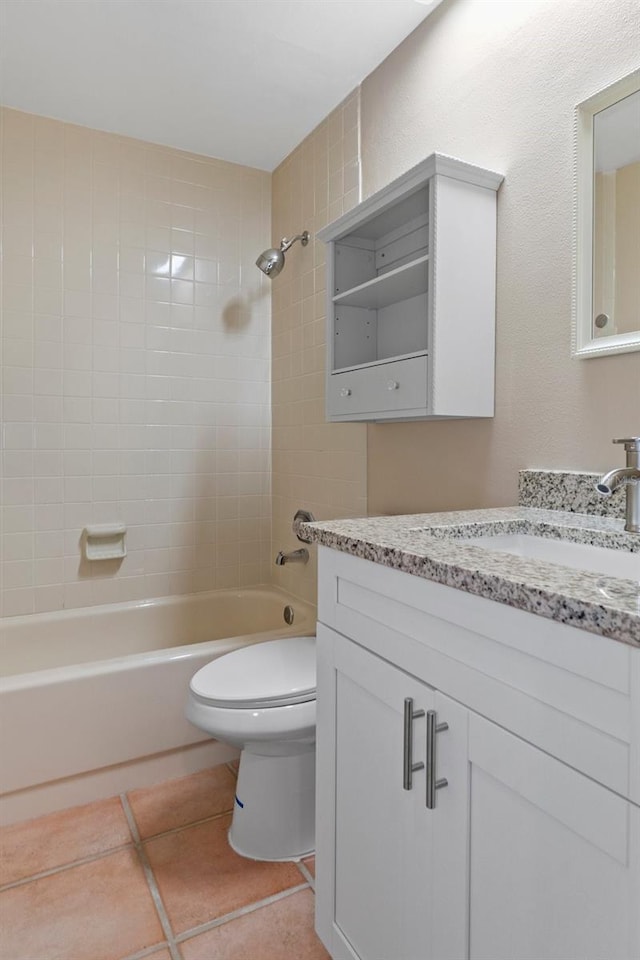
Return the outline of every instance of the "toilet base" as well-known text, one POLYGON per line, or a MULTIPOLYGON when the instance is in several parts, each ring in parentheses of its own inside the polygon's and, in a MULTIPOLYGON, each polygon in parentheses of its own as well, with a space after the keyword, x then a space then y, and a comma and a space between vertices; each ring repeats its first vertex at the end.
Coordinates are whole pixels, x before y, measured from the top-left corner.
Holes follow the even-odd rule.
POLYGON ((299 743, 295 754, 280 756, 265 756, 254 753, 247 748, 242 751, 241 756, 232 824, 229 833, 230 846, 239 854, 252 859, 270 861, 298 859, 313 852, 315 845, 315 743, 299 743))

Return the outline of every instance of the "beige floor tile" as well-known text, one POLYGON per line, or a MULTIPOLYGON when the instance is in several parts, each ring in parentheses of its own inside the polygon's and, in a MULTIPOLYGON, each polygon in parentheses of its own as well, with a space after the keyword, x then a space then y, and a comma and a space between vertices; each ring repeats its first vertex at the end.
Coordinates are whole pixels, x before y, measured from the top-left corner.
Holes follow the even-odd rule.
POLYGON ((310 890, 304 890, 224 924, 181 944, 184 960, 242 960, 329 960, 329 956, 314 932, 314 899, 310 890))
POLYGON ((315 878, 315 856, 303 859, 303 862, 306 867, 311 875, 315 878))
POLYGON ((145 847, 174 931, 181 932, 299 884, 303 879, 293 863, 266 863, 249 860, 238 855, 228 846, 227 833, 232 817, 221 818, 146 842, 145 847))
POLYGON ((235 778, 225 764, 184 778, 168 781, 152 787, 130 791, 128 797, 141 837, 144 839, 174 828, 181 827, 232 809, 235 795, 235 778))
POLYGON ((165 939, 136 853, 132 850, 125 850, 13 888, 0 894, 0 914, 3 926, 1 960, 119 960, 165 939))
POLYGON ((130 831, 119 799, 114 797, 9 826, 0 829, 0 885, 4 885, 131 842, 130 831))

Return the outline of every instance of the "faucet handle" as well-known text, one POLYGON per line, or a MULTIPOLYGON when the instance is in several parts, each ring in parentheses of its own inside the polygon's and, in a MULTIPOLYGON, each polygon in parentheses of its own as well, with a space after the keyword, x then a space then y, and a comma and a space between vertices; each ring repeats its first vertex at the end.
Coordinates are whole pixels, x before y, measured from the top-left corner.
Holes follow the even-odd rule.
POLYGON ((611 440, 615 444, 625 444, 625 449, 633 451, 640 451, 640 437, 633 437, 629 438, 619 438, 611 440))
POLYGON ((300 524, 303 523, 315 522, 315 517, 311 512, 305 509, 298 509, 295 514, 292 525, 292 530, 296 535, 298 540, 304 543, 310 543, 312 542, 311 538, 301 535, 300 530, 300 524))

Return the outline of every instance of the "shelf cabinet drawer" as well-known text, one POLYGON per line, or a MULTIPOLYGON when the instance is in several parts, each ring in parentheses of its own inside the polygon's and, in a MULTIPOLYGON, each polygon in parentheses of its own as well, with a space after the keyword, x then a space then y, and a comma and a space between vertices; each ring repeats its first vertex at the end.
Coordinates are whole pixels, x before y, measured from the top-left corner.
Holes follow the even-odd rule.
POLYGON ((414 415, 426 415, 427 401, 427 376, 428 356, 419 356, 334 374, 329 379, 329 394, 328 399, 329 411, 332 416, 349 418, 353 415, 368 415, 368 419, 391 417, 395 414, 408 411, 420 411, 414 415))

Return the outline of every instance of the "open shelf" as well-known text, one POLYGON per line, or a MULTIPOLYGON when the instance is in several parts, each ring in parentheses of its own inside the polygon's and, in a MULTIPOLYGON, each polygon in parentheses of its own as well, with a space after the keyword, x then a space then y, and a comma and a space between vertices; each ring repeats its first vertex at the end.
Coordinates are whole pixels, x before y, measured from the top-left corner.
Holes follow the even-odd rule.
POLYGON ((418 259, 390 271, 334 297, 332 302, 336 306, 350 306, 377 310, 425 293, 427 288, 426 266, 429 256, 425 255, 418 259))
POLYGON ((428 355, 428 351, 424 350, 404 354, 391 356, 359 364, 352 365, 334 369, 331 373, 341 373, 370 367, 374 367, 399 361, 428 355))
POLYGON ((326 403, 328 419, 336 422, 487 417, 494 415, 496 223, 496 192, 502 179, 500 175, 436 153, 322 229, 316 234, 327 243, 326 271, 327 323, 326 403))

